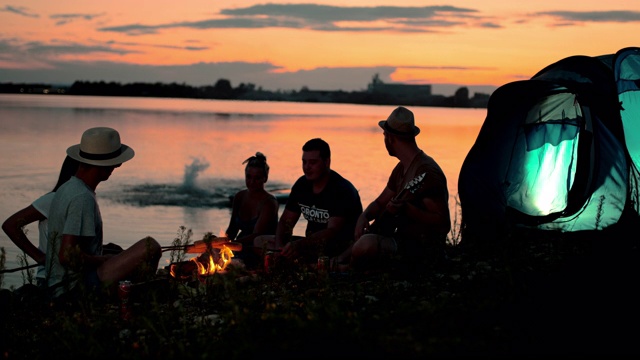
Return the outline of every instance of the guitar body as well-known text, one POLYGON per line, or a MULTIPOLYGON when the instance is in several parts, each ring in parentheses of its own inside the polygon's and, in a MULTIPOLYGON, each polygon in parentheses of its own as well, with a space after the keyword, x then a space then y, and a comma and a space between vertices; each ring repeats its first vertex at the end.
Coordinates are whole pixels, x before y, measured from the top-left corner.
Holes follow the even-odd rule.
MULTIPOLYGON (((372 233, 388 237, 393 237, 400 223, 399 222, 404 219, 397 214, 393 215, 385 211, 383 211, 381 215, 372 223, 369 229, 369 233, 372 233)), ((410 180, 400 193, 396 195, 395 200, 407 200, 414 194, 420 190, 423 186, 426 173, 423 173, 410 180)))
POLYGON ((387 237, 393 237, 396 231, 397 227, 397 223, 398 215, 392 215, 389 213, 383 213, 381 217, 375 220, 371 225, 369 229, 369 233, 373 233, 387 237))

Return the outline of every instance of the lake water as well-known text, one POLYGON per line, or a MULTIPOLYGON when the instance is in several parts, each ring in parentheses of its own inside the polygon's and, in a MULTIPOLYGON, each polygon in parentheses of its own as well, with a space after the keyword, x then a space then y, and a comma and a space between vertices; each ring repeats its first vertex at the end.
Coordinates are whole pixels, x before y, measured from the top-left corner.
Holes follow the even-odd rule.
MULTIPOLYGON (((332 152, 332 168, 350 180, 359 191, 364 207, 382 190, 397 159, 389 157, 384 146, 382 132, 377 123, 388 116, 395 106, 379 106, 321 103, 261 102, 183 99, 33 95, 0 95, 0 221, 50 190, 55 183, 68 146, 78 143, 84 129, 96 126, 113 127, 119 131, 123 142, 135 150, 136 156, 114 172, 110 179, 97 187, 97 193, 103 217, 105 242, 117 243, 125 248, 148 234, 164 245, 170 245, 182 226, 193 231, 192 239, 199 240, 207 231, 218 235, 226 229, 230 217, 229 196, 244 187, 244 160, 259 151, 266 155, 271 168, 267 186, 269 190, 288 189, 301 174, 301 146, 310 138, 321 137, 330 144, 332 152)), ((420 147, 440 164, 448 179, 452 217, 456 210, 457 182, 461 165, 477 135, 486 115, 486 109, 463 109, 424 107, 409 107, 416 115, 416 124, 422 131, 417 140, 420 147)), ((6 269, 17 268, 20 250, 0 231, 0 246, 6 250, 6 269)), ((21 272, 4 274, 3 288, 23 285, 21 272)), ((27 235, 37 244, 37 226, 33 224, 26 227, 27 235)), ((305 224, 302 218, 293 232, 302 235, 305 224)), ((168 265, 168 251, 159 266, 168 265)))

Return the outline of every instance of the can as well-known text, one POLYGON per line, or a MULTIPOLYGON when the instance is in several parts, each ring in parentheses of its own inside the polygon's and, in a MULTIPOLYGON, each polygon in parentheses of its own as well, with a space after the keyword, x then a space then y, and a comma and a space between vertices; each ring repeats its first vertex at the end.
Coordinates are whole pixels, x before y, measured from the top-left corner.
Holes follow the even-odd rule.
POLYGON ((269 273, 273 270, 275 263, 275 256, 273 251, 267 251, 264 256, 264 268, 265 272, 269 273))
POLYGON ((130 301, 130 295, 132 284, 132 282, 128 280, 124 280, 119 282, 118 292, 120 300, 120 307, 121 317, 123 320, 127 320, 131 319, 132 315, 132 305, 130 301))
POLYGON ((328 273, 330 265, 330 260, 328 256, 321 256, 319 257, 318 258, 317 265, 317 269, 318 273, 323 274, 324 274, 328 273))

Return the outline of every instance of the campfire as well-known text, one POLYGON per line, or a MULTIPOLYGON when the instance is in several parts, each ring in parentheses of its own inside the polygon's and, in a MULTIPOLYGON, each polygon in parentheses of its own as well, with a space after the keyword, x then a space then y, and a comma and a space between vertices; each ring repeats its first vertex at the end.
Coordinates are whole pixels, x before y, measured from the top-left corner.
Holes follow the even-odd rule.
POLYGON ((190 280, 194 278, 201 278, 225 271, 228 265, 230 265, 234 256, 234 251, 242 251, 242 243, 230 241, 227 237, 217 237, 219 238, 208 239, 197 241, 192 245, 168 247, 164 250, 180 250, 184 249, 185 253, 200 254, 186 261, 183 261, 170 264, 169 268, 169 272, 172 278, 183 280, 190 280))

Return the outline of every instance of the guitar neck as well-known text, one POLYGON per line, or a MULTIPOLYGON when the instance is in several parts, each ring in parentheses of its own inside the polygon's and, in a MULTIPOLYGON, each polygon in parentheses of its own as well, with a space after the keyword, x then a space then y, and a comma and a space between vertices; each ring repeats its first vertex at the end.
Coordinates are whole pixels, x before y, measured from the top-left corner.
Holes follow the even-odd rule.
POLYGON ((403 198, 407 192, 408 190, 407 188, 403 188, 393 199, 395 200, 399 200, 403 198))

